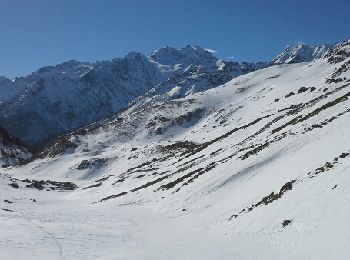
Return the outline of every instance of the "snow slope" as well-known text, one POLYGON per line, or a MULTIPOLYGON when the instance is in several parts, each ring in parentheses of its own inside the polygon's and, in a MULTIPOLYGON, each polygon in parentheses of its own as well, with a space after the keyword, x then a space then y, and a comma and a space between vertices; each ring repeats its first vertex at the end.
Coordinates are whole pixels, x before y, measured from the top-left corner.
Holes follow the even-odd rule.
POLYGON ((219 87, 169 100, 155 99, 132 106, 115 116, 61 137, 43 150, 28 164, 0 170, 0 193, 2 198, 14 203, 1 201, 0 222, 5 224, 0 231, 0 248, 6 260, 16 257, 42 259, 51 258, 56 259, 282 259, 346 259, 350 257, 348 219, 350 213, 349 198, 350 140, 348 136, 350 118, 349 41, 336 46, 325 58, 306 63, 277 65, 240 76, 219 87))

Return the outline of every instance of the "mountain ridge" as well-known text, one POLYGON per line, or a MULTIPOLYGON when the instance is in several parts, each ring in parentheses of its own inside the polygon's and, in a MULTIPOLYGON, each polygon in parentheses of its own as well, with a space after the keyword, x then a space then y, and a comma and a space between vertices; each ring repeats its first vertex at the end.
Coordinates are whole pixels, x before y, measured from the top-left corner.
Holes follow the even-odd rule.
POLYGON ((129 106, 155 100, 167 100, 182 97, 216 87, 240 75, 276 64, 287 63, 306 62, 327 56, 333 45, 322 45, 318 46, 300 45, 288 48, 271 62, 249 63, 241 63, 220 60, 209 51, 198 46, 188 46, 178 49, 166 46, 155 51, 148 56, 133 51, 122 58, 115 58, 111 60, 92 63, 72 60, 53 66, 47 66, 40 69, 28 76, 10 80, 4 77, 0 77, 0 90, 2 106, 0 102, 0 123, 13 135, 20 139, 35 151, 58 136, 75 130, 105 118, 110 117, 129 106), (24 131, 20 128, 23 123, 30 127, 24 131))

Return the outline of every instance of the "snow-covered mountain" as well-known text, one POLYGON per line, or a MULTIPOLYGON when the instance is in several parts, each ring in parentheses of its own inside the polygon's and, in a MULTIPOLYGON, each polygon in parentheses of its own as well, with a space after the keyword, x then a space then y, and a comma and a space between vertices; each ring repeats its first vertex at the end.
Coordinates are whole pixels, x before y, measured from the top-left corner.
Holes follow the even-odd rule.
POLYGON ((159 94, 180 92, 182 96, 218 86, 240 75, 268 65, 264 63, 254 64, 245 63, 241 64, 219 60, 209 52, 197 46, 188 46, 182 49, 178 49, 167 47, 157 50, 147 57, 139 53, 129 53, 126 57, 95 63, 78 62, 73 60, 54 66, 44 67, 27 77, 17 78, 12 81, 3 78, 0 83, 0 93, 2 104, 0 108, 0 121, 4 128, 23 141, 29 146, 36 148, 50 141, 55 137, 104 118, 108 118, 123 109, 136 98, 147 93, 147 97, 159 94))
POLYGON ((287 63, 285 64, 295 63, 306 62, 310 62, 316 59, 319 59, 324 57, 331 51, 334 46, 329 44, 323 45, 318 45, 318 46, 302 44, 298 44, 294 46, 292 46, 287 48, 275 58, 272 62, 276 64, 280 64, 287 63))
POLYGON ((275 65, 242 75, 218 87, 199 92, 165 98, 169 91, 149 97, 145 94, 133 104, 114 116, 60 137, 36 155, 29 164, 0 170, 0 193, 4 200, 1 204, 0 221, 5 224, 0 233, 0 248, 5 258, 33 258, 84 259, 93 258, 116 259, 346 259, 350 257, 348 219, 349 215, 350 149, 350 40, 336 45, 322 58, 309 62, 275 65))

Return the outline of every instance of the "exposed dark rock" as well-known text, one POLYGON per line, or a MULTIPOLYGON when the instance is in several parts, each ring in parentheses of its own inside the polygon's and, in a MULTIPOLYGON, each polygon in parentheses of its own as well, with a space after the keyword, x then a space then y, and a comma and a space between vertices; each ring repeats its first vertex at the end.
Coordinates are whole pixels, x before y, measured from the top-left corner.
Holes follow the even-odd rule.
POLYGON ((25 186, 27 188, 31 188, 39 190, 57 190, 61 191, 68 190, 74 190, 78 187, 73 183, 71 182, 61 182, 46 180, 47 181, 42 180, 38 181, 36 180, 32 180, 27 179, 23 180, 18 180, 25 183, 30 183, 25 186))
POLYGON ((10 183, 12 184, 8 184, 12 187, 18 189, 19 187, 18 183, 14 182, 10 183))
POLYGON ((82 170, 92 168, 99 168, 105 165, 108 161, 108 159, 104 158, 92 158, 88 160, 83 160, 77 167, 78 170, 82 170))
POLYGON ((98 182, 100 183, 93 184, 89 186, 83 188, 83 190, 92 188, 99 187, 102 185, 102 182, 98 182))
POLYGON ((305 87, 301 87, 298 91, 299 94, 307 91, 309 89, 305 87))
POLYGON ((241 214, 245 212, 249 212, 253 210, 255 208, 262 205, 267 205, 281 198, 286 192, 291 190, 293 189, 293 185, 296 181, 297 180, 293 180, 289 182, 288 182, 281 187, 279 192, 277 193, 273 192, 269 195, 263 198, 257 203, 247 208, 243 209, 237 214, 232 215, 229 219, 230 220, 232 220, 234 218, 236 218, 241 214))
POLYGON ((285 227, 290 224, 292 223, 292 221, 287 219, 282 222, 282 226, 285 227))
POLYGON ((10 212, 14 212, 14 211, 9 209, 3 208, 2 209, 3 211, 10 212))
POLYGON ((296 94, 293 92, 291 92, 284 97, 287 98, 296 94))

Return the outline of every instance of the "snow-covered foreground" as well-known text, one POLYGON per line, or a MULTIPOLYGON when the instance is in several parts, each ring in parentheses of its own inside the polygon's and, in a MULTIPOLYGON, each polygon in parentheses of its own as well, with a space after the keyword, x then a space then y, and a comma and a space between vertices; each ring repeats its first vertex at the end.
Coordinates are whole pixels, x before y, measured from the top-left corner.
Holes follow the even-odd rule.
MULTIPOLYGON (((85 199, 66 192, 47 192, 28 190, 16 190, 5 184, 7 180, 1 179, 2 198, 8 199, 12 204, 1 202, 1 208, 13 210, 14 212, 0 211, 1 230, 0 237, 1 259, 164 259, 333 259, 347 259, 350 253, 348 245, 350 240, 347 225, 350 198, 347 188, 350 182, 346 168, 336 173, 340 177, 328 176, 318 183, 301 186, 282 203, 260 211, 254 216, 247 216, 247 220, 240 223, 238 227, 233 223, 223 224, 224 220, 220 219, 219 228, 214 228, 218 223, 210 223, 210 219, 221 218, 221 212, 226 210, 221 203, 209 205, 212 209, 193 210, 189 208, 184 212, 180 209, 165 213, 150 205, 109 203, 91 205, 85 199), (282 228, 281 221, 285 218, 290 218, 294 221, 293 225, 282 228), (332 190, 333 183, 341 184, 338 189, 332 190)), ((244 200, 244 195, 235 199, 244 200)))
POLYGON ((350 214, 350 137, 350 107, 349 56, 335 63, 325 59, 307 63, 274 66, 241 76, 220 87, 171 101, 142 101, 117 116, 58 139, 56 143, 41 153, 41 157, 27 164, 2 170, 0 181, 0 224, 0 248, 3 259, 56 259, 346 259, 350 258, 350 230, 347 224, 350 214), (39 183, 32 180, 46 180, 39 183))
POLYGON ((215 258, 230 259, 234 256, 242 256, 242 250, 249 255, 255 255, 242 248, 242 241, 223 236, 195 230, 196 220, 192 217, 187 217, 181 213, 174 215, 159 213, 150 207, 139 205, 108 205, 104 204, 96 205, 82 205, 83 201, 64 193, 49 194, 40 192, 14 192, 5 185, 1 185, 2 193, 6 190, 9 192, 7 196, 14 205, 1 205, 5 208, 15 212, 2 211, 0 216, 1 222, 7 226, 1 228, 0 241, 0 246, 2 254, 1 259, 117 259, 211 259, 215 258), (34 203, 30 198, 37 198, 34 203))

